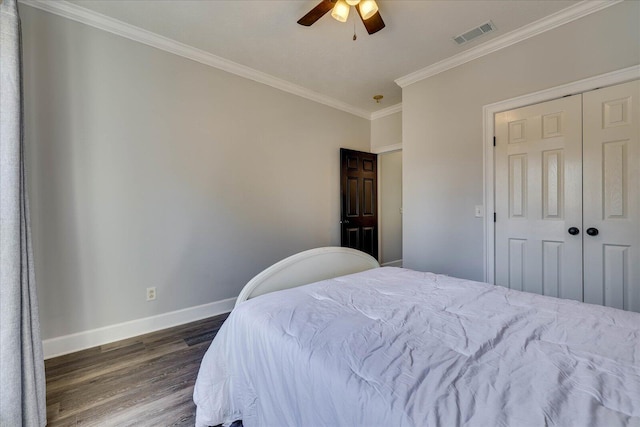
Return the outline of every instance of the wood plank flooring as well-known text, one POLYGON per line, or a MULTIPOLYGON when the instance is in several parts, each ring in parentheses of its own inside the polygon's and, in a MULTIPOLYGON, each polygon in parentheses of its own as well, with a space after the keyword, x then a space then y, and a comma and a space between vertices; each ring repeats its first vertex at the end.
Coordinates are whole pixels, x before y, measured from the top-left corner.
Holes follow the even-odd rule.
POLYGON ((224 314, 200 321, 50 359, 45 362, 47 385, 47 415, 49 427, 87 426, 193 426, 195 422, 195 406, 192 400, 193 388, 201 360, 211 341, 228 315, 224 314))

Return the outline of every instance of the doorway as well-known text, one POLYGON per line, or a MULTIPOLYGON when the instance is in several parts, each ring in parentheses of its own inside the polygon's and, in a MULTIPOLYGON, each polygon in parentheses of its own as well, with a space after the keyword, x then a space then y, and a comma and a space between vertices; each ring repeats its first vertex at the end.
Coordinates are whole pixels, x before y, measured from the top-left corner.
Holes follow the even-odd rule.
POLYGON ((640 70, 640 65, 633 66, 577 81, 490 104, 483 106, 483 176, 484 190, 483 199, 484 203, 482 212, 484 219, 483 225, 484 247, 483 255, 484 273, 484 282, 495 284, 495 253, 494 236, 495 232, 494 213, 494 189, 495 180, 494 171, 494 138, 495 134, 494 123, 495 115, 501 112, 560 98, 566 96, 589 91, 630 81, 637 80, 640 70))
POLYGON ((378 260, 378 183, 377 179, 378 167, 376 154, 340 148, 341 164, 341 175, 340 179, 341 185, 341 246, 356 249, 368 253, 378 260))
POLYGON ((378 154, 379 207, 379 231, 380 263, 384 266, 402 267, 402 153, 401 149, 378 154))

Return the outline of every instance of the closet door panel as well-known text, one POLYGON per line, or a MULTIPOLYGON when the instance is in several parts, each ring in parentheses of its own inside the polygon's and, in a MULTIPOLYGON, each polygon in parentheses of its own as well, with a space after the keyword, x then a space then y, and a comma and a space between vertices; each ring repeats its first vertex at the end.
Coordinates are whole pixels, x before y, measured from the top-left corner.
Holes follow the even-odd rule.
POLYGON ((496 127, 495 172, 496 199, 495 258, 496 284, 519 290, 572 299, 582 300, 582 234, 572 235, 567 230, 572 227, 582 228, 582 129, 581 94, 496 114, 495 120, 496 127))
POLYGON ((588 92, 583 95, 584 157, 584 229, 592 232, 584 235, 584 290, 585 302, 605 305, 628 310, 640 311, 640 106, 640 81, 632 82, 588 92))

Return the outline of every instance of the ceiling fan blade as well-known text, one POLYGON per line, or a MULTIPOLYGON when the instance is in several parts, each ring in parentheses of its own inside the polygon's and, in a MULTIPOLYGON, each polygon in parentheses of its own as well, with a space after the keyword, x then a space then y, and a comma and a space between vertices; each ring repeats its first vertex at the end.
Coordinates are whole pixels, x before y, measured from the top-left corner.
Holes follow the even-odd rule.
POLYGON ((366 20, 363 19, 360 11, 359 4, 355 7, 364 25, 367 30, 368 34, 373 34, 379 31, 385 27, 385 24, 379 12, 376 12, 373 16, 366 20))
POLYGON ((334 1, 330 0, 323 0, 315 7, 298 21, 297 23, 304 26, 310 26, 318 20, 334 7, 334 1))

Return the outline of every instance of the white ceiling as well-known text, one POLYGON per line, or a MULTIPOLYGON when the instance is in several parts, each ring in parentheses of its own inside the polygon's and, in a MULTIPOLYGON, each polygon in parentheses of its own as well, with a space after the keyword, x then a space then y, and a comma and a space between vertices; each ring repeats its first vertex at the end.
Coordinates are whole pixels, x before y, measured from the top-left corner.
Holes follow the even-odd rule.
POLYGON ((299 26, 296 21, 317 4, 320 0, 207 0, 70 0, 74 4, 188 45, 305 88, 369 113, 401 103, 401 89, 394 80, 458 54, 578 3, 574 1, 504 0, 495 1, 473 0, 425 1, 377 0, 386 28, 370 36, 353 10, 347 23, 338 23, 328 14, 310 27, 299 26), (452 37, 492 19, 498 30, 460 46, 452 42, 452 37), (377 93, 385 96, 379 105, 371 98, 377 93), (358 40, 353 42, 354 21, 358 40))

